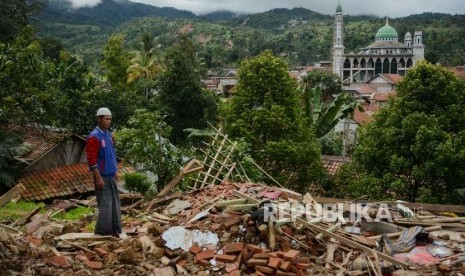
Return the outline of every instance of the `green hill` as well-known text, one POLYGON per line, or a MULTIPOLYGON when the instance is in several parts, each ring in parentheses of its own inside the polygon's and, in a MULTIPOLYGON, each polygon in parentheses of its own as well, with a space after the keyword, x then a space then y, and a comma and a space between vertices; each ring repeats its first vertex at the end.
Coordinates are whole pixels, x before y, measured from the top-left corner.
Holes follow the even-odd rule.
MULTIPOLYGON (((240 60, 257 54, 266 49, 271 49, 275 54, 286 58, 291 65, 307 65, 317 61, 330 59, 330 50, 332 42, 333 17, 302 8, 286 9, 276 9, 261 13, 245 15, 239 15, 224 11, 197 16, 189 12, 168 8, 162 8, 121 0, 105 0, 100 4, 92 8, 70 9, 70 3, 54 6, 52 1, 36 26, 39 34, 44 37, 52 37, 62 41, 66 48, 90 62, 98 59, 109 37, 113 34, 124 33, 129 47, 133 47, 144 31, 153 34, 159 45, 160 52, 173 44, 177 35, 184 33, 199 44, 199 54, 204 57, 209 67, 224 67, 235 66, 240 60)), ((400 18, 389 19, 390 25, 397 29, 401 42, 406 31, 422 30, 426 47, 426 58, 434 62, 440 62, 446 65, 465 64, 465 55, 462 45, 465 45, 465 15, 455 15, 427 13, 400 18)), ((344 42, 347 52, 356 52, 373 42, 376 31, 385 24, 385 19, 367 15, 345 17, 345 31, 344 42)))

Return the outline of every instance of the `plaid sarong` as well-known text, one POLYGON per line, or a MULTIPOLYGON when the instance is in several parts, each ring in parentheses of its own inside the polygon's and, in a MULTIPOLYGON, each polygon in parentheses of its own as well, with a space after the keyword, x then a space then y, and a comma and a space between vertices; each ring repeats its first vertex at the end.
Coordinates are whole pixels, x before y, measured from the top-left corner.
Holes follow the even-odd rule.
POLYGON ((98 211, 97 221, 95 227, 94 233, 102 235, 114 235, 122 233, 121 214, 119 192, 114 177, 102 177, 104 184, 103 189, 95 188, 98 211))

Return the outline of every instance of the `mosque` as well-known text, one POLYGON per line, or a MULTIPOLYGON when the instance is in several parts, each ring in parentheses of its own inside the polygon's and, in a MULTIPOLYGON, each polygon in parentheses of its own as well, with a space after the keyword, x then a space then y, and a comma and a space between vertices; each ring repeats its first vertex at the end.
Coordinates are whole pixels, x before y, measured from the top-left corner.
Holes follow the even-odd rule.
POLYGON ((374 42, 362 49, 357 53, 345 53, 344 40, 344 30, 342 6, 339 2, 336 8, 335 19, 334 34, 332 52, 332 68, 333 72, 341 77, 344 83, 365 83, 374 78, 379 74, 396 74, 401 76, 405 75, 409 68, 416 64, 420 60, 424 58, 425 47, 422 42, 422 31, 415 31, 413 37, 409 31, 405 34, 403 43, 399 42, 399 35, 386 19, 386 25, 382 27, 377 31, 374 42))

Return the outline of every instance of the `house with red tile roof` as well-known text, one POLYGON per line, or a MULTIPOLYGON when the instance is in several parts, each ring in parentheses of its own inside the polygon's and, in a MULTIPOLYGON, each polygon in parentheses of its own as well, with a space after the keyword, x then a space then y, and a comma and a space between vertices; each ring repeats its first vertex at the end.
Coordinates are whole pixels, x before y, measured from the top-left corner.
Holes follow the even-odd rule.
MULTIPOLYGON (((27 149, 18 159, 25 165, 20 177, 17 181, 17 184, 21 184, 26 188, 21 196, 26 200, 44 200, 57 197, 71 196, 76 194, 80 194, 93 191, 94 187, 92 175, 89 171, 86 158, 85 149, 86 142, 85 138, 65 130, 55 129, 49 127, 39 126, 14 126, 9 129, 20 133, 24 141, 24 144, 27 149)), ((133 171, 131 167, 120 165, 122 172, 133 171)))

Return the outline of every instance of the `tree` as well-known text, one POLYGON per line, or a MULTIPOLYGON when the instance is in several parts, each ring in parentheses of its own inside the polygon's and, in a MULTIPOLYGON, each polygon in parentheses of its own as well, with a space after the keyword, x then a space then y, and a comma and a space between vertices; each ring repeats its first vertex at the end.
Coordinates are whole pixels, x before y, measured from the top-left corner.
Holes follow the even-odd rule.
POLYGON ((140 43, 133 59, 131 59, 131 64, 127 70, 128 75, 127 82, 132 83, 136 81, 139 81, 143 89, 146 100, 149 100, 149 95, 150 89, 154 88, 154 78, 158 76, 163 70, 162 66, 158 60, 155 55, 155 45, 154 39, 149 33, 145 33, 141 38, 140 43))
POLYGON ((383 109, 375 116, 375 120, 361 129, 359 138, 360 144, 356 147, 353 157, 358 170, 360 179, 375 179, 369 193, 372 198, 387 197, 412 201, 418 200, 439 203, 450 203, 457 202, 457 194, 452 193, 454 189, 465 187, 465 119, 463 115, 465 111, 465 83, 440 66, 422 62, 410 70, 398 87, 397 96, 389 101, 387 107, 383 109))
POLYGON ((189 128, 203 129, 207 127, 209 122, 215 122, 217 114, 217 97, 209 91, 202 89, 200 81, 201 70, 192 41, 182 36, 179 44, 169 49, 166 58, 166 71, 161 75, 158 87, 161 113, 165 116, 165 120, 172 129, 169 139, 176 145, 183 145, 187 143, 187 134, 183 130, 189 128))
POLYGON ((2 26, 0 29, 0 42, 7 42, 13 39, 20 33, 21 29, 29 24, 29 17, 36 14, 40 13, 45 6, 45 1, 39 0, 2 0, 0 3, 0 26, 2 26))
POLYGON ((243 62, 240 66, 235 94, 232 99, 230 111, 226 118, 225 127, 227 133, 234 139, 243 139, 250 145, 252 157, 263 167, 276 178, 289 187, 302 191, 310 184, 317 182, 322 173, 320 161, 320 150, 312 129, 306 126, 300 108, 296 81, 289 76, 286 63, 281 59, 274 56, 271 51, 267 50, 259 55, 243 62))
POLYGON ((0 195, 8 191, 12 186, 15 182, 16 177, 19 175, 19 167, 15 158, 17 154, 17 148, 20 146, 21 142, 17 136, 12 133, 8 133, 4 130, 0 128, 0 195))
POLYGON ((127 78, 127 70, 131 63, 130 60, 134 57, 129 51, 125 50, 123 45, 125 39, 123 35, 114 35, 109 38, 108 42, 103 51, 103 59, 101 62, 101 66, 107 79, 111 86, 117 89, 122 89, 126 86, 127 78))
POLYGON ((128 122, 128 126, 115 133, 117 143, 116 144, 119 152, 124 157, 137 165, 140 171, 151 171, 156 177, 156 188, 158 191, 166 185, 170 180, 176 176, 182 164, 182 157, 180 151, 175 147, 165 138, 169 136, 170 128, 163 121, 157 112, 150 112, 146 110, 138 109, 128 122))
POLYGON ((21 34, 9 44, 4 44, 0 43, 0 106, 2 119, 13 121, 20 123, 32 123, 53 124, 58 121, 56 109, 61 106, 65 96, 56 90, 57 82, 50 74, 55 70, 55 66, 53 62, 43 56, 39 43, 35 38, 31 28, 24 28, 21 34))
POLYGON ((309 72, 307 76, 303 80, 303 86, 307 89, 311 89, 317 87, 321 88, 321 102, 326 102, 330 101, 337 95, 343 92, 342 88, 342 84, 341 80, 339 76, 333 73, 319 70, 316 70, 309 72))

